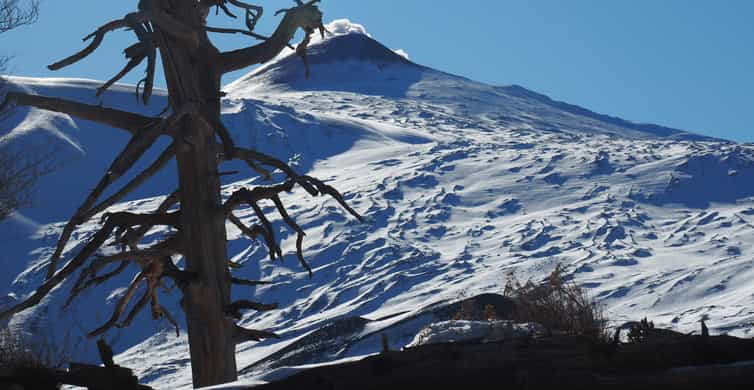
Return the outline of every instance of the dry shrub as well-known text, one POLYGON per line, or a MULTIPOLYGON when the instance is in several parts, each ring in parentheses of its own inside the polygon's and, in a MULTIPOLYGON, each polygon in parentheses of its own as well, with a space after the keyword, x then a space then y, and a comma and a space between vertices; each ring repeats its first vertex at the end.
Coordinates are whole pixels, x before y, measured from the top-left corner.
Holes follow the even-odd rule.
POLYGON ((64 163, 55 157, 60 152, 61 148, 53 145, 26 143, 15 143, 11 145, 9 142, 2 140, 0 135, 0 220, 5 218, 18 208, 30 205, 32 200, 32 191, 36 183, 41 176, 51 173, 56 166, 64 163))
POLYGON ((514 317, 515 322, 533 322, 542 325, 549 336, 555 333, 586 336, 604 341, 608 341, 610 337, 607 331, 607 322, 602 307, 580 286, 572 281, 564 280, 562 267, 558 265, 555 269, 543 282, 535 283, 529 280, 522 284, 514 275, 510 275, 505 287, 504 295, 514 299, 516 306, 514 317))
POLYGON ((452 317, 452 320, 457 320, 475 321, 481 319, 481 316, 478 309, 476 301, 473 299, 469 299, 461 302, 458 312, 452 317))
POLYGON ((653 321, 648 321, 646 317, 637 323, 632 323, 629 327, 628 339, 629 343, 639 343, 647 341, 649 339, 650 335, 654 329, 654 325, 653 321))
POLYGON ((47 339, 35 341, 28 341, 14 334, 7 328, 4 328, 0 330, 0 369, 4 372, 12 372, 16 370, 32 370, 61 369, 68 361, 68 355, 64 352, 64 348, 57 347, 47 339))
POLYGON ((496 310, 494 306, 489 304, 488 304, 484 306, 484 310, 483 314, 485 319, 488 321, 496 321, 498 318, 496 310))

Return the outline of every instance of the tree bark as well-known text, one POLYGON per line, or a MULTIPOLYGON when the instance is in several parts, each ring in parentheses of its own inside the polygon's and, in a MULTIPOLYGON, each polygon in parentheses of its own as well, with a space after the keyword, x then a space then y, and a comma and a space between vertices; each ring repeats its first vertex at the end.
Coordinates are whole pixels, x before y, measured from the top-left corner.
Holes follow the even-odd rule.
POLYGON ((230 302, 231 279, 227 265, 225 218, 220 197, 220 183, 217 165, 217 153, 212 130, 202 121, 193 118, 185 121, 184 131, 191 136, 192 147, 180 152, 177 157, 181 198, 182 224, 186 244, 185 248, 186 270, 200 277, 188 285, 184 291, 184 310, 186 314, 194 386, 203 386, 234 381, 237 377, 235 359, 235 345, 233 341, 233 321, 227 317, 223 310, 230 302))
MULTIPOLYGON (((156 28, 169 94, 174 111, 187 104, 198 104, 198 110, 183 118, 178 128, 179 137, 185 141, 176 154, 179 180, 182 230, 185 240, 186 271, 199 276, 184 287, 183 307, 186 315, 194 387, 199 387, 234 381, 238 378, 235 358, 234 323, 223 310, 230 304, 231 278, 226 262, 227 256, 225 221, 218 170, 218 151, 214 129, 201 117, 202 113, 220 116, 220 76, 216 69, 217 50, 209 41, 205 32, 197 32, 199 44, 187 46, 178 38, 156 28)), ((201 23, 192 2, 173 2, 170 16, 180 23, 191 26, 201 23)))

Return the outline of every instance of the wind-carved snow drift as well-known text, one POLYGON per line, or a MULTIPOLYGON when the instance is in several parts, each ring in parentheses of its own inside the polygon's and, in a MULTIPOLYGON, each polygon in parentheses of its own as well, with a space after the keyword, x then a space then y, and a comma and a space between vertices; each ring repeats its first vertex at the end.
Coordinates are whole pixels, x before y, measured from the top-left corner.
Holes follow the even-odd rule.
MULTIPOLYGON (((275 329, 283 339, 239 345, 238 360, 245 380, 271 379, 293 371, 281 367, 352 358, 380 351, 380 333, 387 333, 394 349, 410 342, 440 304, 486 292, 499 292, 513 270, 519 279, 541 278, 559 263, 605 305, 611 318, 618 321, 649 316, 656 324, 690 332, 704 316, 711 331, 751 336, 754 312, 754 148, 663 127, 629 122, 552 100, 518 86, 494 87, 418 65, 371 39, 360 26, 342 20, 328 26, 333 36, 314 42, 309 51, 312 77, 307 80, 300 58, 288 52, 227 86, 222 117, 239 143, 292 162, 297 169, 331 181, 368 220, 364 225, 346 218, 333 202, 309 199, 299 192, 290 193, 291 215, 306 229, 305 255, 315 270, 311 280, 294 259, 295 236, 279 221, 273 221, 287 251, 285 263, 270 263, 262 243, 248 242, 234 226, 228 226, 231 259, 244 265, 238 276, 273 281, 273 285, 235 290, 238 297, 280 303, 281 310, 244 316, 243 326, 275 329)), ((3 301, 6 305, 32 292, 44 277, 44 267, 64 222, 127 139, 125 135, 86 121, 38 116, 41 112, 21 110, 2 124, 17 129, 15 139, 52 139, 59 143, 67 164, 41 182, 36 204, 0 225, 3 301)), ((159 388, 189 388, 191 377, 185 336, 176 337, 168 323, 155 323, 144 314, 128 329, 107 335, 118 351, 117 363, 134 368, 147 383, 159 388)), ((71 286, 64 283, 41 305, 14 317, 10 326, 38 332, 53 330, 58 340, 68 340, 74 354, 94 360, 93 347, 80 336, 106 319, 126 280, 117 280, 83 296, 65 313, 58 308, 71 286)), ((94 82, 81 80, 9 78, 13 87, 95 103, 94 82)), ((161 199, 148 197, 174 190, 174 167, 169 167, 132 200, 116 207, 136 211, 152 209, 161 199)), ((105 95, 101 104, 137 110, 132 86, 119 86, 105 95)), ((225 195, 241 185, 264 183, 239 166, 240 175, 226 177, 225 195)), ((94 220, 80 228, 65 253, 68 259, 99 224, 94 220)), ((165 106, 164 95, 148 108, 153 115, 165 106)), ((175 297, 164 305, 180 314, 175 297)), ((240 214, 248 223, 254 213, 240 214)))

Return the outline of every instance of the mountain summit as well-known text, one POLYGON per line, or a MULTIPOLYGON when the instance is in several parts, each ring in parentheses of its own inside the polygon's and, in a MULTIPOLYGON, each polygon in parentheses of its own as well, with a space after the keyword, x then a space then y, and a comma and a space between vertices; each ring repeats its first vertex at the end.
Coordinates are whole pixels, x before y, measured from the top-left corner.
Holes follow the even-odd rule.
POLYGON ((546 96, 516 85, 496 87, 452 75, 413 63, 404 56, 386 47, 371 37, 362 26, 346 20, 337 20, 327 25, 329 32, 325 39, 317 38, 313 40, 307 57, 311 68, 312 77, 307 80, 304 62, 291 49, 285 52, 272 62, 261 67, 227 86, 227 91, 233 96, 250 96, 258 90, 339 91, 385 96, 395 98, 410 98, 453 107, 463 115, 474 113, 455 103, 466 101, 473 102, 474 110, 508 119, 507 124, 531 125, 545 130, 549 124, 559 123, 558 131, 611 134, 623 137, 642 138, 666 138, 692 140, 715 140, 712 138, 658 125, 637 123, 606 115, 596 113, 578 106, 553 100, 546 96), (537 112, 537 119, 520 114, 537 112))

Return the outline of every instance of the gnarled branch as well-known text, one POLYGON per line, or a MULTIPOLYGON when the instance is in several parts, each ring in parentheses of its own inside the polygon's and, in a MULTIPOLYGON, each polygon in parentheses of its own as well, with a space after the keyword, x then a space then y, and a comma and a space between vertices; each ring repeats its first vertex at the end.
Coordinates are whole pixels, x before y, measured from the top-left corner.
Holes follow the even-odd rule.
POLYGON ((145 105, 148 104, 152 94, 155 72, 157 54, 156 53, 156 45, 154 41, 152 28, 149 23, 145 23, 137 17, 132 14, 125 17, 126 22, 144 48, 144 55, 147 59, 147 70, 145 78, 138 83, 136 88, 137 100, 139 95, 139 85, 143 84, 142 100, 145 105))
POLYGON ((261 40, 267 40, 270 38, 263 35, 252 32, 254 31, 240 30, 242 29, 223 28, 207 26, 205 29, 206 31, 214 33, 227 34, 241 34, 245 35, 261 40))
POLYGON ((331 186, 326 184, 318 179, 310 176, 304 176, 304 179, 315 186, 320 194, 327 195, 331 196, 334 199, 355 218, 361 222, 363 222, 363 218, 361 215, 348 205, 343 196, 338 190, 331 186))
POLYGON ((268 285, 272 284, 273 282, 268 281, 264 281, 248 280, 234 277, 230 279, 232 284, 249 286, 268 285))
POLYGON ((279 197, 276 194, 272 199, 279 213, 288 226, 292 228, 297 234, 296 246, 297 250, 297 256, 301 265, 307 270, 310 278, 313 276, 312 270, 308 263, 303 256, 303 240, 306 234, 300 226, 291 218, 279 197))
POLYGON ((133 113, 110 108, 85 104, 64 99, 14 92, 10 92, 6 94, 5 101, 2 105, 4 109, 7 105, 14 104, 24 106, 29 106, 51 111, 65 114, 124 130, 134 134, 139 130, 151 126, 160 121, 159 118, 148 117, 133 113))
POLYGON ((152 296, 151 307, 152 317, 155 321, 161 318, 165 318, 170 324, 174 326, 176 333, 176 337, 180 337, 180 328, 177 322, 171 313, 163 306, 158 303, 157 295, 156 294, 152 296))
POLYGON ((103 227, 94 235, 77 256, 51 277, 44 282, 30 297, 0 313, 0 321, 4 320, 15 314, 20 312, 37 304, 55 287, 72 274, 85 263, 87 259, 97 251, 106 241, 116 228, 124 229, 134 226, 146 224, 176 226, 179 221, 179 215, 176 213, 149 215, 120 212, 122 213, 107 214, 104 216, 105 222, 103 227))
POLYGON ((185 25, 168 14, 162 11, 157 7, 153 7, 145 11, 148 19, 162 31, 173 37, 176 41, 188 48, 193 49, 197 48, 199 45, 199 36, 193 28, 185 25))
POLYGON ((126 56, 130 60, 121 71, 97 89, 96 96, 100 96, 114 84, 122 79, 126 75, 143 61, 147 56, 147 48, 143 43, 139 42, 131 46, 124 51, 126 56))
POLYGON ((277 254, 282 252, 276 243, 273 232, 260 225, 255 225, 251 228, 247 226, 230 211, 229 211, 227 215, 228 220, 238 227, 246 236, 252 240, 255 240, 257 235, 262 234, 263 237, 268 248, 268 252, 271 260, 274 261, 277 254))
POLYGON ((126 251, 112 255, 100 257, 92 261, 88 267, 82 270, 64 305, 66 307, 83 291, 93 286, 98 285, 122 272, 127 266, 129 262, 134 262, 142 267, 147 266, 150 262, 161 260, 165 263, 168 261, 172 262, 169 256, 181 253, 182 249, 181 235, 177 234, 147 249, 126 251), (120 265, 113 271, 101 276, 97 276, 98 272, 105 267, 116 262, 120 262, 120 265))
MULTIPOLYGON (((57 263, 75 227, 85 222, 97 213, 103 211, 135 188, 132 182, 119 192, 96 207, 92 207, 109 185, 120 177, 140 158, 162 133, 161 126, 155 128, 145 129, 138 132, 124 149, 116 158, 100 181, 74 215, 65 226, 49 264, 47 278, 51 277, 57 269, 57 263)), ((168 162, 163 160, 172 158, 174 153, 170 147, 165 156, 161 156, 157 163, 154 174, 168 162)), ((137 176, 137 180, 145 180, 154 173, 147 172, 146 174, 137 176)))
POLYGON ((247 163, 253 170, 257 170, 257 165, 255 162, 281 170, 287 177, 293 180, 303 188, 311 195, 314 196, 318 195, 316 188, 305 180, 287 164, 273 157, 254 150, 236 147, 233 155, 235 159, 241 160, 247 163))
MULTIPOLYGON (((77 62, 86 57, 96 50, 99 47, 107 33, 117 29, 128 27, 125 18, 122 19, 114 20, 102 26, 92 33, 84 38, 84 41, 94 38, 90 44, 86 48, 75 54, 62 60, 48 66, 49 70, 58 70, 77 62)), ((134 15, 139 18, 143 18, 144 15, 140 13, 133 14, 134 15)))
POLYGON ((163 151, 161 155, 147 168, 136 176, 120 190, 92 208, 86 215, 93 216, 105 210, 119 201, 129 194, 150 178, 160 171, 175 156, 176 148, 175 142, 163 151))
POLYGON ((296 246, 297 257, 301 265, 307 270, 310 278, 313 274, 312 270, 303 255, 303 240, 306 232, 291 218, 279 197, 280 193, 291 191, 295 184, 299 184, 313 195, 328 195, 335 199, 339 204, 361 222, 362 218, 354 209, 349 206, 340 192, 318 179, 308 176, 301 176, 297 174, 286 164, 279 160, 255 151, 236 147, 234 154, 238 158, 244 160, 252 167, 256 167, 256 161, 281 169, 289 178, 283 183, 272 186, 257 186, 251 190, 243 188, 233 193, 226 202, 224 207, 230 221, 236 225, 246 235, 253 239, 260 233, 264 235, 269 251, 270 258, 274 261, 275 257, 282 259, 282 252, 274 237, 273 227, 257 203, 261 200, 266 199, 272 200, 285 223, 297 233, 296 246), (233 215, 232 210, 242 204, 247 204, 251 206, 261 224, 250 228, 245 225, 233 215))
POLYGON ((267 40, 259 44, 242 49, 221 53, 219 58, 220 64, 220 72, 224 74, 250 66, 266 62, 275 57, 283 48, 287 46, 298 28, 308 29, 323 28, 322 19, 322 14, 314 4, 316 2, 309 2, 285 11, 285 16, 272 36, 267 40))
MULTIPOLYGON (((156 225, 144 224, 135 229, 127 232, 121 239, 121 243, 128 246, 134 246, 156 225)), ((156 214, 162 214, 167 212, 175 205, 180 202, 179 191, 175 191, 166 197, 153 213, 156 214)))
POLYGON ((58 261, 75 227, 85 222, 96 214, 105 210, 132 191, 160 170, 171 160, 175 153, 176 147, 175 143, 166 149, 151 166, 137 176, 122 189, 98 205, 93 207, 95 203, 111 183, 123 175, 156 141, 158 137, 170 131, 179 120, 188 113, 183 106, 180 111, 150 127, 138 131, 132 138, 129 143, 113 162, 107 172, 67 224, 60 237, 55 251, 52 255, 48 269, 48 279, 56 270, 58 261))
POLYGON ((249 341, 260 341, 264 339, 275 338, 280 338, 280 336, 272 332, 268 331, 248 329, 244 328, 240 326, 236 325, 234 329, 234 340, 235 344, 238 344, 249 341))
POLYGON ((134 278, 125 293, 119 300, 110 319, 98 328, 90 332, 87 336, 91 338, 104 333, 112 327, 115 326, 118 320, 129 303, 135 294, 141 281, 145 279, 146 275, 142 272, 134 278))
POLYGON ((260 312, 274 310, 278 308, 278 303, 269 304, 265 304, 248 300, 240 300, 232 303, 228 306, 224 310, 226 314, 236 319, 240 319, 242 316, 242 311, 248 310, 252 310, 260 312))

